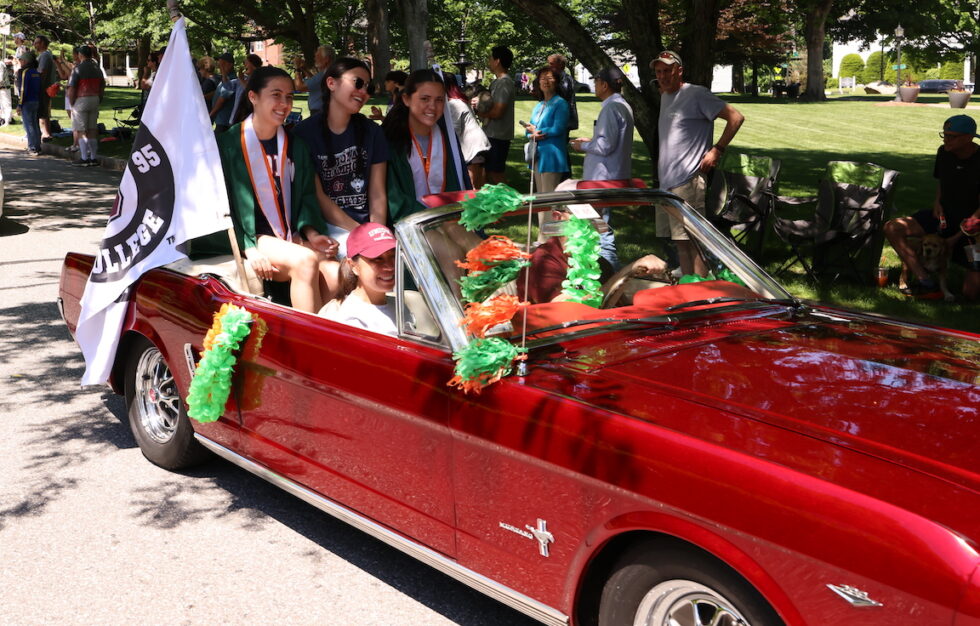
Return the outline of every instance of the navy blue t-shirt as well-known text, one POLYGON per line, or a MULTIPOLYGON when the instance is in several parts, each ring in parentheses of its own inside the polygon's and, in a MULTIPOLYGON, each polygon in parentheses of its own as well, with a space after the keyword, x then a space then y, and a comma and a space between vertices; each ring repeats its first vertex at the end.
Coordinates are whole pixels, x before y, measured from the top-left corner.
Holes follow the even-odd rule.
POLYGON ((314 163, 314 168, 325 192, 343 211, 360 224, 369 220, 369 196, 371 167, 377 163, 385 163, 388 159, 388 147, 380 127, 361 115, 354 116, 343 133, 337 135, 326 129, 330 137, 330 147, 327 146, 323 113, 317 113, 296 125, 292 133, 303 140, 307 145, 314 163), (362 138, 361 145, 356 145, 359 132, 362 138))

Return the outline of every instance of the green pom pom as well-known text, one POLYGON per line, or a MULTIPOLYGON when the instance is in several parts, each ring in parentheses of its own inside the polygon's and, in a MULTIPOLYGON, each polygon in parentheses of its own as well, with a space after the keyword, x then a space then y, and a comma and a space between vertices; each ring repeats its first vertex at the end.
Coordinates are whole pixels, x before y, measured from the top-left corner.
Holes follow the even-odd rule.
POLYGON ((485 185, 476 193, 475 197, 462 202, 463 211, 459 223, 464 226, 467 230, 474 231, 495 222, 504 214, 520 207, 524 200, 534 200, 531 196, 526 197, 504 183, 492 185, 485 185))
POLYGON ((684 284, 700 282, 709 280, 713 280, 713 278, 710 274, 706 277, 702 277, 696 274, 686 274, 678 280, 678 284, 684 284))
POLYGON ((204 352, 193 376, 187 398, 188 416, 205 423, 218 420, 224 412, 224 408, 230 394, 233 369, 237 360, 234 353, 250 332, 251 314, 243 309, 232 306, 221 317, 221 332, 215 337, 210 349, 204 352))
POLYGON ((719 270, 716 274, 718 279, 734 283, 742 286, 747 287, 743 280, 739 277, 732 271, 726 267, 719 270))
POLYGON ((562 283, 563 293, 568 301, 586 304, 590 306, 599 307, 602 302, 601 284, 598 279, 602 273, 598 263, 600 238, 591 221, 572 216, 565 224, 564 231, 566 238, 564 248, 569 257, 569 267, 566 274, 566 278, 562 283))
POLYGON ((462 299, 466 302, 482 302, 503 285, 515 279, 522 268, 529 264, 527 260, 521 259, 500 262, 487 271, 479 272, 473 272, 459 279, 462 299))
POLYGON ((455 374, 460 381, 489 383, 511 373, 513 361, 526 350, 518 347, 500 338, 486 338, 473 340, 463 348, 452 355, 456 362, 455 369, 455 374))

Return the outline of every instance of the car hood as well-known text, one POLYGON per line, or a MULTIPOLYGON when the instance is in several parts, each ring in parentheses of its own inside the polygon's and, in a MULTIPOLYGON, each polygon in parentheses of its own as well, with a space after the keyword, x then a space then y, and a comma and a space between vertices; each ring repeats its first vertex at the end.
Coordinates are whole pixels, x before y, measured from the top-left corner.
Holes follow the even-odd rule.
MULTIPOLYGON (((570 342, 550 365, 565 381, 576 380, 574 388, 565 387, 563 393, 596 405, 641 418, 651 415, 650 404, 662 401, 663 394, 761 422, 896 463, 980 492, 980 456, 977 452, 980 429, 980 342, 973 336, 852 315, 813 314, 795 322, 770 318, 738 320, 637 336, 617 333, 570 342)), ((658 415, 655 420, 678 431, 697 428, 688 417, 658 415)), ((704 438, 729 429, 730 424, 702 425, 704 438)))

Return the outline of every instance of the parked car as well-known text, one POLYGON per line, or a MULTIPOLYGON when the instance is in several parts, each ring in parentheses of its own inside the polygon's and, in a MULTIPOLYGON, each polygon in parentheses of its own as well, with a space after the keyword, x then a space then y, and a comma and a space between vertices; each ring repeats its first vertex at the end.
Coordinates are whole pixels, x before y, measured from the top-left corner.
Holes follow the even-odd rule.
MULTIPOLYGON (((681 220, 709 264, 708 280, 677 284, 668 268, 624 273, 603 285, 604 303, 598 308, 568 301, 538 302, 490 331, 494 337, 528 349, 521 368, 475 394, 448 387, 457 354, 472 340, 463 328, 459 262, 482 238, 461 227, 458 204, 427 210, 397 223, 395 303, 397 338, 330 321, 238 290, 219 264, 182 264, 148 272, 135 287, 111 380, 112 390, 125 395, 132 432, 147 459, 175 470, 217 455, 545 624, 616 625, 980 624, 980 440, 980 336, 799 302, 697 213, 665 191, 610 189, 542 194, 485 230, 523 238, 530 211, 615 205, 617 244, 623 263, 660 251, 653 226, 656 207, 681 220), (240 352, 224 416, 210 424, 189 420, 185 403, 195 364, 214 315, 225 302, 245 308, 256 320, 240 352)), ((91 256, 70 252, 62 270, 59 299, 68 328, 74 333, 91 256)))
POLYGON ((920 93, 947 93, 954 89, 963 89, 963 81, 948 79, 927 79, 918 82, 920 93))
POLYGON ((576 93, 591 93, 593 89, 591 85, 583 82, 575 81, 575 89, 576 93))

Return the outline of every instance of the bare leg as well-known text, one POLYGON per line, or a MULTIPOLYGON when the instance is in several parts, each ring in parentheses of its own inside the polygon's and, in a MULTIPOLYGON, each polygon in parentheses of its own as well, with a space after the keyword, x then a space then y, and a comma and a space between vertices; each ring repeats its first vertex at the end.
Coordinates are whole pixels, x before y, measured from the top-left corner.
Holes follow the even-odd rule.
POLYGON ((322 258, 318 260, 319 281, 321 298, 320 307, 339 295, 340 287, 340 282, 339 271, 340 265, 339 261, 322 258))
POLYGON ((892 219, 884 225, 884 233, 889 242, 900 258, 903 264, 902 278, 900 278, 901 287, 907 286, 907 281, 904 280, 907 274, 906 269, 911 270, 916 277, 920 280, 927 278, 928 274, 919 262, 915 250, 908 244, 907 237, 921 237, 926 234, 920 224, 914 219, 910 217, 892 219))
POLYGON ((963 288, 963 295, 968 301, 977 302, 980 298, 980 271, 976 271, 968 270, 965 274, 963 288))
POLYGON ((290 295, 293 307, 298 310, 314 313, 318 311, 321 304, 319 274, 316 254, 308 248, 270 236, 259 236, 257 246, 260 253, 269 259, 278 270, 273 280, 281 282, 290 281, 290 295))
POLYGON ((684 275, 692 274, 696 274, 703 277, 707 275, 707 267, 693 242, 689 240, 675 240, 681 269, 684 275))
POLYGON ((484 168, 482 164, 471 163, 467 166, 473 187, 475 190, 479 190, 486 182, 486 177, 484 168))
POLYGON ((503 183, 505 179, 505 172, 497 172, 487 171, 486 174, 487 181, 492 184, 496 184, 503 183))

